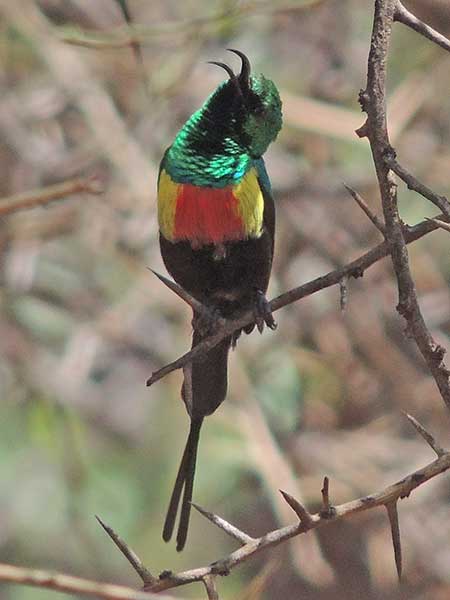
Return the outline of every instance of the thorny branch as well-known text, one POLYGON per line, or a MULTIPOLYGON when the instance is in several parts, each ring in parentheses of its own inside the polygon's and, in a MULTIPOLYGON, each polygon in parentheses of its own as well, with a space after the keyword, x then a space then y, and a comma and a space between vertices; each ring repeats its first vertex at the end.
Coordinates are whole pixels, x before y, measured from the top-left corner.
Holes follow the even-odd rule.
MULTIPOLYGON (((223 530, 242 543, 239 548, 225 557, 206 566, 177 573, 166 571, 146 582, 141 569, 136 569, 136 559, 130 562, 144 582, 144 592, 156 593, 196 582, 202 582, 207 590, 208 598, 218 599, 215 579, 219 576, 225 576, 234 568, 266 549, 277 546, 294 537, 345 518, 357 513, 384 506, 389 511, 399 500, 409 496, 415 489, 436 476, 450 469, 450 452, 445 451, 436 460, 380 491, 343 504, 333 506, 327 505, 327 509, 312 514, 294 498, 283 491, 282 495, 297 515, 298 521, 290 525, 268 532, 257 538, 252 538, 221 518, 201 509, 201 513, 223 530)), ((94 582, 61 574, 54 574, 0 564, 0 581, 30 585, 51 589, 63 592, 97 596, 106 600, 149 600, 155 596, 127 588, 94 582)), ((103 526, 116 544, 118 537, 111 527, 103 526)), ((391 520, 393 535, 397 532, 398 524, 391 520)), ((125 556, 135 555, 129 548, 125 556)), ((396 550, 397 567, 400 560, 396 550)), ((427 434, 436 446, 431 434, 427 434)), ((121 545, 126 546, 122 539, 121 545)), ((141 566, 141 561, 135 557, 141 566)))
POLYGON ((394 0, 376 0, 373 30, 368 62, 367 86, 360 94, 360 103, 363 110, 367 115, 367 121, 358 133, 361 137, 367 136, 370 144, 378 180, 385 222, 386 241, 389 246, 393 265, 397 280, 399 296, 398 311, 406 320, 408 333, 413 337, 435 380, 445 403, 450 410, 450 392, 449 373, 443 361, 445 349, 435 342, 424 321, 418 301, 414 282, 411 274, 404 226, 398 213, 397 188, 392 166, 392 157, 396 155, 390 145, 387 127, 386 104, 386 92, 387 58, 394 14, 398 3, 394 0))
MULTIPOLYGON (((362 199, 350 192, 385 237, 385 241, 348 264, 285 293, 272 300, 270 307, 274 311, 323 289, 340 283, 350 277, 361 277, 367 268, 382 258, 391 255, 398 284, 399 296, 398 312, 406 319, 408 330, 422 354, 446 404, 450 408, 449 373, 443 363, 444 349, 435 343, 423 320, 409 266, 407 245, 440 227, 448 230, 449 204, 447 199, 436 194, 417 180, 396 161, 395 152, 390 146, 386 120, 386 66, 392 23, 398 21, 412 28, 445 49, 450 51, 450 41, 420 21, 405 9, 399 0, 375 0, 375 13, 368 67, 367 87, 360 95, 360 102, 368 120, 357 132, 360 137, 367 137, 370 143, 379 184, 385 223, 381 223, 370 211, 364 209, 362 199), (431 220, 425 220, 412 228, 403 224, 398 213, 396 184, 393 173, 397 174, 409 187, 427 198, 442 210, 442 214, 431 220)), ((178 573, 164 571, 156 579, 143 565, 139 558, 110 527, 102 523, 104 529, 124 554, 143 581, 145 593, 118 586, 103 584, 61 574, 56 574, 0 564, 0 581, 30 585, 71 593, 96 596, 109 600, 148 600, 155 593, 195 582, 203 582, 209 599, 218 600, 216 581, 218 576, 226 575, 234 568, 263 550, 276 546, 291 538, 356 513, 382 506, 387 510, 391 527, 397 571, 400 577, 402 563, 397 504, 423 483, 450 469, 450 452, 441 448, 430 433, 411 416, 407 415, 408 419, 437 455, 436 460, 381 491, 337 506, 330 505, 329 482, 325 477, 322 491, 323 507, 318 513, 312 514, 300 503, 286 492, 281 493, 298 518, 298 522, 267 533, 258 538, 253 538, 218 516, 195 506, 205 517, 239 542, 241 546, 226 557, 207 566, 178 573)), ((240 318, 220 324, 217 332, 177 360, 154 373, 147 383, 151 385, 171 371, 188 365, 196 356, 207 351, 233 332, 254 321, 254 315, 250 311, 240 318)), ((177 293, 176 284, 170 285, 163 281, 177 293)))
MULTIPOLYGON (((298 301, 319 291, 338 284, 344 279, 361 277, 367 269, 381 259, 390 254, 389 242, 384 241, 348 264, 284 293, 273 299, 270 303, 270 309, 274 312, 294 302, 298 301)), ((150 386, 170 373, 183 367, 197 357, 205 353, 235 331, 255 321, 253 311, 248 311, 240 318, 226 321, 224 325, 219 327, 217 332, 174 361, 154 372, 148 380, 146 385, 150 386)), ((414 226, 403 226, 405 243, 410 244, 442 226, 432 219, 427 219, 414 226)), ((436 217, 437 221, 445 222, 447 217, 442 214, 436 217)))

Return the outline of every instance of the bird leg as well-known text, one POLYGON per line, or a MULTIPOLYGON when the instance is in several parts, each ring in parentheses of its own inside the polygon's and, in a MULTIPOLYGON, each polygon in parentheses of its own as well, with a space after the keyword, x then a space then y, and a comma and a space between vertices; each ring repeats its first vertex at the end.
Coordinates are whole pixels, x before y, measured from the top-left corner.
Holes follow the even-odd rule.
POLYGON ((277 324, 273 317, 271 309, 270 304, 265 295, 261 290, 257 289, 256 292, 256 298, 254 306, 255 320, 258 331, 262 333, 264 328, 264 324, 272 330, 274 330, 277 328, 277 324))

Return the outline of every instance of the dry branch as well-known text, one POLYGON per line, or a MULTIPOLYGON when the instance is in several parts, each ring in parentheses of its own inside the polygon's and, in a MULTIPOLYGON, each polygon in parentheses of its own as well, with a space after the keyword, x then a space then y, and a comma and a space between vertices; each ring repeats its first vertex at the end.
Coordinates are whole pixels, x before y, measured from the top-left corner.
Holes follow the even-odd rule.
MULTIPOLYGON (((439 227, 448 228, 450 211, 447 199, 437 195, 422 184, 397 163, 394 152, 390 145, 386 121, 386 64, 393 20, 400 21, 447 50, 450 50, 450 41, 420 21, 405 9, 399 0, 375 0, 375 16, 368 65, 367 87, 360 95, 360 101, 368 119, 358 134, 369 139, 380 189, 385 225, 381 224, 353 190, 348 190, 385 237, 385 241, 348 264, 289 291, 272 300, 269 306, 273 312, 329 286, 341 284, 351 277, 360 277, 368 267, 387 255, 391 256, 398 284, 399 298, 398 311, 406 320, 408 328, 425 360, 446 404, 450 408, 449 374, 442 360, 445 351, 435 343, 422 317, 413 280, 410 272, 407 245, 439 227), (440 208, 443 213, 433 220, 425 220, 413 227, 404 226, 399 216, 394 171, 410 188, 419 192, 440 208)), ((268 532, 257 538, 251 537, 223 519, 196 506, 199 511, 214 524, 239 541, 240 547, 222 559, 206 566, 177 573, 165 571, 157 578, 153 577, 126 543, 107 525, 101 524, 144 581, 146 593, 121 586, 99 583, 62 574, 56 574, 0 564, 0 581, 34 586, 82 595, 91 595, 109 600, 146 600, 154 597, 153 593, 197 582, 202 582, 210 599, 219 600, 215 580, 263 550, 276 546, 294 537, 357 513, 383 506, 387 509, 391 527, 397 570, 400 577, 402 567, 400 533, 397 508, 398 502, 424 483, 450 469, 450 452, 442 449, 428 432, 413 418, 408 415, 410 421, 438 456, 435 460, 388 487, 373 494, 336 506, 330 505, 328 477, 324 479, 322 493, 323 507, 317 514, 310 514, 304 506, 286 492, 281 493, 299 518, 294 524, 268 532)), ((240 318, 220 324, 217 333, 204 341, 182 357, 154 373, 147 383, 151 384, 177 368, 185 367, 198 355, 206 352, 226 337, 254 321, 254 314, 250 311, 240 318)), ((36 195, 26 206, 45 204, 56 197, 36 201, 36 195)), ((179 292, 174 285, 160 277, 175 293, 179 292)))
POLYGON ((434 192, 410 173, 396 160, 395 153, 386 153, 385 158, 386 164, 395 172, 398 177, 404 181, 409 189, 415 191, 433 203, 448 217, 450 217, 450 203, 446 197, 439 195, 434 192))
POLYGON ((404 7, 400 0, 397 0, 395 4, 394 20, 402 23, 441 47, 450 52, 450 40, 434 29, 420 20, 413 14, 404 7))
MULTIPOLYGON (((60 592, 70 594, 100 598, 104 600, 155 600, 156 596, 154 594, 140 591, 123 586, 106 583, 102 583, 94 581, 59 573, 53 573, 46 571, 24 568, 0 563, 0 582, 26 585, 60 592)), ((163 600, 159 595, 158 600, 163 600)))
POLYGON ((90 177, 80 177, 39 189, 11 196, 4 198, 0 198, 0 217, 5 216, 27 209, 43 206, 71 195, 79 193, 87 193, 97 195, 102 193, 103 189, 99 181, 94 175, 90 177))
POLYGON ((398 311, 406 320, 408 331, 414 339, 435 380, 445 404, 450 410, 450 394, 449 373, 443 361, 445 350, 435 342, 424 321, 418 301, 414 282, 411 274, 404 227, 399 215, 397 199, 397 187, 393 171, 386 159, 393 156, 393 151, 390 145, 387 127, 386 110, 386 92, 387 58, 394 14, 396 5, 395 0, 376 0, 374 22, 368 64, 367 86, 360 94, 360 103, 363 111, 367 113, 367 121, 359 133, 360 137, 367 136, 370 144, 379 185, 386 229, 386 241, 389 245, 393 266, 397 280, 399 296, 398 311))
MULTIPOLYGON (((390 254, 389 244, 385 241, 346 265, 295 288, 273 299, 270 303, 270 310, 274 312, 294 302, 298 301, 319 291, 340 283, 344 278, 361 277, 365 270, 381 259, 390 254)), ((183 367, 197 357, 211 349, 226 337, 254 321, 254 314, 251 310, 236 320, 227 320, 224 326, 218 328, 217 332, 174 361, 154 372, 147 381, 147 387, 152 385, 170 373, 183 367)), ((440 227, 429 218, 411 227, 404 227, 404 239, 407 244, 415 241, 440 227)), ((435 218, 444 222, 448 218, 442 214, 435 218)))
MULTIPOLYGON (((280 545, 287 540, 311 530, 348 517, 354 514, 382 506, 387 507, 408 496, 417 488, 434 477, 450 469, 450 452, 446 451, 434 461, 414 472, 390 486, 380 491, 343 504, 337 505, 326 515, 321 511, 293 524, 264 534, 260 537, 250 540, 228 556, 207 566, 178 573, 167 571, 163 572, 156 581, 145 586, 145 591, 154 593, 197 582, 203 582, 205 586, 209 586, 209 594, 216 594, 215 585, 211 583, 211 577, 226 575, 234 568, 263 550, 280 545)), ((93 595, 108 600, 149 600, 155 596, 120 586, 99 583, 61 574, 56 574, 0 564, 0 581, 35 586, 70 593, 76 593, 82 595, 93 595)), ((230 524, 230 530, 238 530, 230 524)), ((217 594, 208 596, 217 599, 217 594)), ((222 523, 223 519, 217 517, 222 523)))

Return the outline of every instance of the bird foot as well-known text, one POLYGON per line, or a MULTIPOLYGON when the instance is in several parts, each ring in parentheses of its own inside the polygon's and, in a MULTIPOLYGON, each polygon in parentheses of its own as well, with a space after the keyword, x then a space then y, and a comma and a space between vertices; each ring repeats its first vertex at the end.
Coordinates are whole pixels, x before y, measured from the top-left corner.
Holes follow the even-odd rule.
POLYGON ((256 325, 259 332, 262 333, 266 324, 269 329, 274 330, 277 328, 277 324, 273 317, 270 307, 270 304, 267 299, 264 293, 260 290, 256 290, 256 299, 254 307, 255 319, 256 325))

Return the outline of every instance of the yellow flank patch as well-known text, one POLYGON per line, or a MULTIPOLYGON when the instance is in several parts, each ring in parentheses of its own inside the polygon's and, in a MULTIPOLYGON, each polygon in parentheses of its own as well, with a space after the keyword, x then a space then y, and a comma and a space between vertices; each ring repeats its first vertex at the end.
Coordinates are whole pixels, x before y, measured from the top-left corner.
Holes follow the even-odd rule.
POLYGON ((160 174, 158 186, 158 218, 160 230, 163 236, 171 242, 174 238, 175 216, 177 203, 177 199, 181 185, 173 181, 168 173, 163 169, 160 174))
POLYGON ((233 186, 233 195, 238 199, 238 212, 243 222, 246 236, 256 238, 262 234, 264 207, 264 198, 258 180, 256 168, 252 167, 238 185, 233 186))

